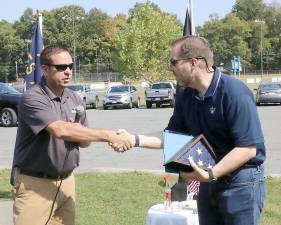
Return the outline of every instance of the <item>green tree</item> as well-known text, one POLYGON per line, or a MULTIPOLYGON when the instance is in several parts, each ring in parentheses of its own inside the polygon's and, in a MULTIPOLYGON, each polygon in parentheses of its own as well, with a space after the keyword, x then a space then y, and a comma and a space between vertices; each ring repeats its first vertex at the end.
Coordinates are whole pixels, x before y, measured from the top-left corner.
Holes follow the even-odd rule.
POLYGON ((170 42, 181 35, 182 31, 181 25, 174 15, 162 12, 157 6, 149 2, 142 4, 137 3, 134 8, 130 10, 130 16, 128 19, 128 25, 119 26, 116 41, 116 46, 114 58, 114 67, 125 76, 128 80, 143 79, 151 81, 157 80, 166 79, 170 76, 167 66, 169 56, 170 42))
POLYGON ((265 10, 265 22, 268 28, 266 33, 266 37, 267 43, 268 43, 264 52, 264 57, 265 69, 280 69, 281 53, 280 48, 281 50, 281 38, 280 34, 281 30, 281 6, 277 1, 273 1, 271 5, 268 6, 265 10))
POLYGON ((238 16, 241 19, 248 21, 258 19, 263 19, 264 15, 264 10, 266 6, 263 2, 263 0, 236 0, 236 2, 233 8, 232 12, 238 16))
POLYGON ((211 21, 205 23, 203 27, 199 27, 197 30, 198 34, 205 37, 209 41, 212 48, 214 52, 215 60, 215 64, 219 65, 223 64, 226 69, 230 69, 230 62, 233 57, 238 56, 242 59, 243 63, 250 64, 251 54, 248 44, 245 40, 250 37, 251 29, 249 25, 246 21, 242 20, 232 13, 231 13, 221 20, 214 16, 211 21))
MULTIPOLYGON (((1 21, 0 24, 0 76, 0 80, 5 82, 10 81, 14 81, 16 78, 15 64, 18 63, 19 65, 23 63, 22 59, 23 57, 23 50, 25 45, 23 40, 19 38, 20 37, 16 35, 16 31, 11 24, 5 21, 1 21)), ((23 74, 23 67, 20 71, 22 76, 23 74)))

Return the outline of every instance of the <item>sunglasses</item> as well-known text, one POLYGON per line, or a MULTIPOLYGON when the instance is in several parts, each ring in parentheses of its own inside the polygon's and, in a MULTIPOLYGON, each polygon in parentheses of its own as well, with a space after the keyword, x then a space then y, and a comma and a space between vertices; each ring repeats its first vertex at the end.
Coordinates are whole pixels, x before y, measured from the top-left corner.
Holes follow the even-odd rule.
POLYGON ((170 58, 169 63, 171 64, 169 65, 176 66, 179 61, 185 60, 189 60, 193 58, 198 59, 206 59, 203 57, 191 57, 187 58, 179 59, 170 58))
POLYGON ((48 66, 52 66, 55 67, 56 70, 61 72, 66 70, 68 67, 71 71, 73 68, 74 63, 70 63, 72 64, 48 64, 48 66))

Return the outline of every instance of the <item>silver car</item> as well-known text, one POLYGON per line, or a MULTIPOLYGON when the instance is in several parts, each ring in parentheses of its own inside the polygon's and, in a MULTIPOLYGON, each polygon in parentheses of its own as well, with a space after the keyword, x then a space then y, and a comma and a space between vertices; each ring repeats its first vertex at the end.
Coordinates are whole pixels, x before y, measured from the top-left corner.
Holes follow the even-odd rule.
POLYGON ((262 103, 280 103, 281 105, 281 84, 279 83, 261 83, 257 89, 254 90, 258 91, 256 93, 256 105, 260 105, 262 103))
POLYGON ((71 84, 73 85, 69 85, 68 88, 74 91, 79 95, 86 105, 87 106, 89 106, 95 109, 97 108, 99 100, 99 98, 96 92, 90 88, 90 85, 84 84, 71 84))
POLYGON ((120 107, 132 108, 134 107, 139 108, 140 104, 140 98, 138 95, 137 89, 133 86, 129 85, 117 85, 119 86, 114 86, 108 89, 108 90, 103 100, 103 107, 106 111, 109 107, 115 107, 113 108, 120 107))

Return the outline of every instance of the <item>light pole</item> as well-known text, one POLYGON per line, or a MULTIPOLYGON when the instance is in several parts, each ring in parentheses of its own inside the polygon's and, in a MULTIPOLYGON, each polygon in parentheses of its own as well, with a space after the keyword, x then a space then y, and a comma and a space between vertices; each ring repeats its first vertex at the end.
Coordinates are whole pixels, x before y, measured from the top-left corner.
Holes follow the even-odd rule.
POLYGON ((98 62, 98 44, 96 43, 100 42, 100 39, 97 37, 93 39, 94 42, 96 46, 94 47, 96 47, 95 50, 96 64, 96 70, 97 76, 99 71, 98 69, 98 65, 99 67, 98 62))
POLYGON ((262 78, 263 74, 263 50, 262 35, 262 24, 263 24, 266 22, 262 20, 255 20, 255 22, 260 24, 260 63, 261 75, 262 78))
POLYGON ((15 67, 16 77, 16 81, 18 81, 18 63, 19 62, 15 61, 15 67))
POLYGON ((70 16, 66 15, 68 16, 63 16, 62 19, 64 20, 68 20, 72 22, 72 28, 73 44, 73 62, 74 68, 73 66, 74 74, 74 82, 78 81, 77 80, 76 73, 76 40, 75 23, 76 19, 77 21, 82 20, 85 18, 81 16, 77 16, 71 15, 70 16))

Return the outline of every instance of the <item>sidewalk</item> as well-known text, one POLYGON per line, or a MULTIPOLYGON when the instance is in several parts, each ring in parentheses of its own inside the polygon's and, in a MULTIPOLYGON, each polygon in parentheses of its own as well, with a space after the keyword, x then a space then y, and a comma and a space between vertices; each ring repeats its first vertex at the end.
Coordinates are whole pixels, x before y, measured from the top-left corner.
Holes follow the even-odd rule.
POLYGON ((0 199, 0 225, 11 225, 13 224, 12 219, 12 209, 13 201, 9 199, 0 199))

